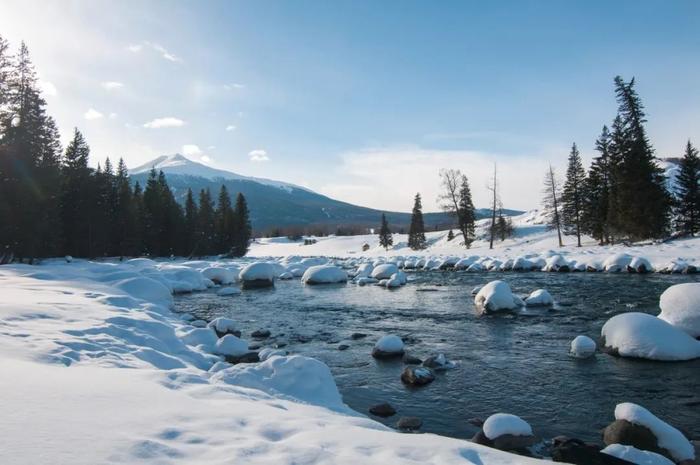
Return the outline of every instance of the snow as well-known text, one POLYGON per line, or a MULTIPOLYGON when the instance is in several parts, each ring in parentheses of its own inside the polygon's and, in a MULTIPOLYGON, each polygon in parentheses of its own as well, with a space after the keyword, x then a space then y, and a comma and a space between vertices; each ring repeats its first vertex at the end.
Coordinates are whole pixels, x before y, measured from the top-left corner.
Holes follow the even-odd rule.
POLYGON ((233 333, 238 331, 238 326, 236 322, 232 319, 224 317, 218 317, 213 320, 206 326, 213 329, 217 332, 222 334, 233 333))
POLYGON ((249 352, 248 343, 232 334, 226 334, 216 342, 215 353, 226 356, 239 357, 249 352))
POLYGON ((572 267, 570 265, 564 257, 558 254, 556 254, 546 259, 545 267, 543 267, 543 271, 550 271, 554 272, 562 270, 568 270, 572 267))
POLYGON ((235 282, 237 277, 238 269, 231 270, 221 267, 207 267, 201 271, 202 275, 209 279, 218 284, 230 284, 235 282))
POLYGON ((675 463, 669 459, 659 454, 649 451, 641 450, 634 447, 620 444, 611 444, 603 449, 601 452, 627 461, 637 465, 675 465, 675 463))
POLYGON ((625 253, 620 253, 611 256, 604 260, 603 265, 603 269, 608 272, 619 272, 625 270, 631 262, 633 258, 629 255, 625 253))
POLYGON ((531 427, 526 421, 515 415, 503 413, 496 413, 487 418, 482 427, 483 431, 487 438, 492 440, 507 434, 515 436, 529 436, 533 435, 531 427))
POLYGON ((660 304, 661 312, 658 317, 678 328, 684 331, 694 338, 700 338, 700 283, 684 283, 671 286, 662 293, 660 297, 660 304))
POLYGON ((239 278, 242 281, 253 281, 260 280, 273 282, 275 277, 275 268, 271 263, 261 262, 255 262, 246 266, 240 271, 239 278))
POLYGON ((390 263, 382 264, 375 267, 372 271, 370 277, 380 280, 385 279, 390 279, 392 275, 396 274, 399 271, 397 265, 390 263))
POLYGON ((402 340, 399 336, 393 335, 384 335, 377 341, 374 347, 378 350, 387 353, 399 353, 403 352, 404 348, 404 344, 402 340))
POLYGON ((675 461, 680 462, 686 460, 694 460, 695 456, 694 446, 680 431, 668 424, 658 418, 645 408, 639 405, 631 403, 621 403, 616 406, 614 415, 616 420, 625 420, 631 423, 647 427, 656 436, 659 447, 668 450, 675 461))
POLYGON ((578 358, 587 358, 594 355, 597 347, 595 341, 589 337, 583 335, 579 335, 571 342, 570 353, 573 357, 578 358))
POLYGON ((301 281, 306 284, 322 284, 345 283, 348 279, 347 273, 339 267, 331 265, 316 265, 308 268, 303 275, 301 281))
POLYGON ((700 341, 694 339, 686 333, 661 319, 645 313, 630 312, 617 315, 608 320, 602 328, 601 333, 605 340, 606 347, 616 350, 620 356, 669 361, 688 360, 700 357, 700 341))
POLYGON ((543 289, 539 289, 532 292, 524 301, 527 306, 550 306, 554 304, 554 301, 551 295, 547 290, 543 289))
POLYGON ((486 312, 491 312, 503 310, 512 310, 518 307, 519 300, 513 295, 509 285, 505 281, 496 280, 488 283, 480 289, 474 299, 476 306, 486 312))
MULTIPOLYGON (((303 357, 285 357, 282 350, 263 355, 263 363, 231 366, 212 353, 218 341, 211 328, 193 328, 187 316, 171 312, 172 296, 165 293, 178 271, 162 269, 161 263, 142 259, 120 263, 47 261, 40 266, 10 265, 0 266, 0 364, 3 370, 0 379, 0 463, 19 465, 54 463, 81 465, 100 463, 167 463, 188 465, 242 463, 370 465, 419 463, 436 464, 538 464, 545 462, 491 449, 465 441, 433 435, 402 435, 343 406, 330 372, 321 362, 303 357)), ((215 263, 184 265, 198 272, 215 263)))
POLYGON ((627 267, 628 271, 635 272, 652 272, 653 268, 650 262, 646 258, 642 257, 633 257, 628 266, 627 267))

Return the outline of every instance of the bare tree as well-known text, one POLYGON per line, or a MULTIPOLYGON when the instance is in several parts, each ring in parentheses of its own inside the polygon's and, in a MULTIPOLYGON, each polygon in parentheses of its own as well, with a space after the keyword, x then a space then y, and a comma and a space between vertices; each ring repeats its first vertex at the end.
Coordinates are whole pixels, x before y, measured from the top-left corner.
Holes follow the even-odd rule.
POLYGON ((544 195, 543 203, 548 219, 550 228, 557 230, 559 246, 563 246, 561 231, 561 219, 559 209, 559 204, 558 200, 560 189, 560 184, 557 178, 554 170, 550 164, 545 176, 544 185, 545 186, 543 191, 544 195))
POLYGON ((486 187, 488 190, 492 191, 492 218, 490 230, 490 249, 494 249, 493 248, 494 237, 496 232, 496 224, 497 210, 499 207, 498 195, 497 190, 497 167, 494 162, 494 169, 492 183, 486 187))
POLYGON ((438 198, 442 209, 457 220, 458 227, 463 237, 463 243, 468 249, 474 240, 475 211, 467 178, 460 170, 450 169, 443 169, 439 171, 443 189, 443 193, 438 198))

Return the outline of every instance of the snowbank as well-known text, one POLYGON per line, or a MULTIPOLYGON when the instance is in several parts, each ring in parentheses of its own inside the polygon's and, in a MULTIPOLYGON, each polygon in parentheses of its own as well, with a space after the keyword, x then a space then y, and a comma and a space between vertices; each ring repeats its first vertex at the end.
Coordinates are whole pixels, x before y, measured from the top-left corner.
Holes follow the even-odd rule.
POLYGON ((666 449, 677 462, 688 460, 694 460, 695 456, 694 448, 691 442, 679 431, 675 428, 659 419, 645 408, 633 403, 621 403, 616 406, 614 415, 616 420, 625 420, 632 423, 646 427, 653 432, 657 439, 659 447, 666 449))
POLYGON ((531 427, 526 421, 515 415, 503 413, 499 413, 489 416, 482 426, 483 431, 487 438, 492 439, 492 440, 504 435, 523 436, 531 436, 533 433, 531 427))
POLYGON ((700 283, 685 283, 671 286, 662 293, 660 297, 660 304, 661 312, 658 317, 678 328, 684 331, 694 338, 700 338, 700 283))
POLYGON ((512 310, 518 307, 519 299, 513 295, 509 285, 503 281, 497 280, 490 282, 481 288, 475 297, 474 301, 478 309, 480 309, 484 312, 492 312, 504 310, 512 310))
POLYGON ((700 341, 694 339, 687 334, 661 319, 644 313, 631 312, 617 315, 608 320, 601 330, 601 334, 605 341, 605 346, 621 356, 643 358, 656 360, 673 361, 688 360, 700 357, 700 341))
POLYGON ((309 267, 304 274, 301 279, 304 284, 323 284, 344 283, 348 281, 348 276, 345 271, 338 267, 330 265, 318 265, 309 267))

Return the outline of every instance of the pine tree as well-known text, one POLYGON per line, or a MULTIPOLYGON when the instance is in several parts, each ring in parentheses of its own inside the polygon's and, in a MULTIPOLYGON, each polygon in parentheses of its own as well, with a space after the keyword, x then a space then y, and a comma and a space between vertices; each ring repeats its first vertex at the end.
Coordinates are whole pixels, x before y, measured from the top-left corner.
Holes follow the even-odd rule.
POLYGON ((559 182, 553 169, 550 165, 546 173, 544 183, 544 197, 543 204, 547 218, 549 228, 558 230, 557 231, 559 246, 562 247, 563 245, 561 234, 561 218, 559 201, 560 195, 560 189, 559 182))
POLYGON ((143 205, 144 235, 143 240, 145 252, 149 255, 154 256, 162 255, 161 245, 160 240, 163 235, 164 219, 164 209, 158 183, 158 175, 154 167, 149 174, 143 193, 143 205))
POLYGON ((583 207, 582 230, 596 239, 600 245, 610 243, 610 227, 608 223, 608 212, 611 201, 612 178, 611 165, 611 135, 607 126, 603 126, 601 134, 596 142, 596 150, 600 153, 592 162, 585 184, 585 198, 583 207))
POLYGON ((475 238, 475 223, 476 219, 475 208, 473 204, 471 193, 468 181, 466 176, 462 176, 459 191, 458 214, 459 226, 463 236, 465 246, 469 249, 475 238))
POLYGON ((183 255, 190 256, 194 253, 197 239, 196 237, 197 231, 198 208, 193 196, 192 190, 188 188, 185 204, 183 235, 183 255))
POLYGON ((646 121, 643 106, 634 86, 634 78, 627 84, 618 75, 615 79, 615 90, 618 103, 618 111, 622 124, 620 148, 621 156, 616 188, 617 192, 617 204, 614 213, 619 219, 619 226, 622 234, 632 240, 664 237, 667 231, 669 216, 670 198, 665 186, 666 181, 663 170, 657 165, 653 150, 648 140, 644 126, 646 121))
POLYGON ((385 215, 383 212, 381 219, 381 224, 379 232, 379 242, 381 246, 388 250, 389 247, 393 245, 393 238, 385 215))
POLYGON ((425 249, 427 245, 422 210, 422 205, 420 193, 415 195, 408 237, 408 244, 411 249, 416 250, 420 250, 425 249))
POLYGON ((562 192, 561 203, 562 222, 565 232, 571 234, 575 234, 577 238, 577 246, 581 248, 582 220, 583 212, 586 195, 586 175, 578 149, 574 143, 569 156, 566 177, 562 192))
POLYGON ((242 193, 238 193, 236 199, 234 210, 234 215, 236 222, 236 233, 234 239, 234 244, 231 250, 231 254, 235 257, 242 257, 247 253, 252 235, 252 231, 247 204, 246 200, 242 193))
POLYGON ((514 232, 514 228, 510 217, 503 215, 502 209, 500 209, 497 218, 495 228, 495 236, 499 238, 502 241, 512 236, 514 232))
POLYGON ((64 252, 69 255, 81 257, 87 257, 92 256, 92 243, 90 217, 89 219, 90 203, 89 193, 85 189, 90 186, 91 176, 91 171, 88 165, 88 161, 90 150, 83 136, 76 128, 72 139, 66 149, 61 173, 62 181, 60 201, 61 211, 61 220, 64 232, 64 252))
POLYGON ((126 256, 135 255, 139 252, 140 234, 138 226, 138 214, 130 184, 128 170, 123 159, 120 158, 114 180, 114 210, 113 217, 115 234, 112 235, 112 245, 113 253, 121 257, 126 256))
POLYGON ((209 189, 202 189, 199 194, 199 207, 197 223, 197 244, 196 249, 198 255, 210 255, 214 253, 214 220, 214 206, 209 189))
POLYGON ((228 253, 233 246, 234 238, 236 231, 236 226, 233 208, 232 209, 231 200, 225 185, 222 184, 219 194, 215 214, 215 247, 216 253, 228 253))
POLYGON ((690 141, 688 141, 684 155, 680 162, 680 170, 677 178, 675 218, 676 227, 679 232, 685 235, 694 235, 700 231, 700 160, 697 149, 693 147, 690 141))
POLYGON ((453 240, 455 236, 451 228, 448 232, 447 239, 448 242, 453 240))

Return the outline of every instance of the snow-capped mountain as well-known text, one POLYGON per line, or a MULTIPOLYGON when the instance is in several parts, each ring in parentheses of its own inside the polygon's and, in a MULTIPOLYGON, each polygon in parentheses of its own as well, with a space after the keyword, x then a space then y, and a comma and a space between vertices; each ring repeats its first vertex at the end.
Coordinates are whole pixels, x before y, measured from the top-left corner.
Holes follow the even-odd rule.
MULTIPOLYGON (((216 169, 189 159, 181 154, 162 156, 129 171, 133 182, 138 181, 143 187, 152 168, 163 171, 178 201, 184 202, 187 190, 191 188, 196 197, 200 190, 208 188, 215 200, 221 185, 225 185, 232 197, 241 192, 246 197, 251 213, 251 219, 254 229, 261 230, 267 228, 294 225, 327 225, 333 228, 340 226, 357 225, 376 227, 380 220, 382 211, 354 205, 333 199, 296 185, 279 181, 245 176, 225 170, 216 169)), ((448 225, 452 222, 445 213, 425 213, 424 220, 428 229, 438 225, 448 225)), ((384 212, 392 225, 406 228, 410 221, 410 213, 384 212)), ((477 216, 485 216, 489 213, 485 210, 477 210, 477 216)), ((509 214, 516 214, 521 212, 505 211, 509 214)))

